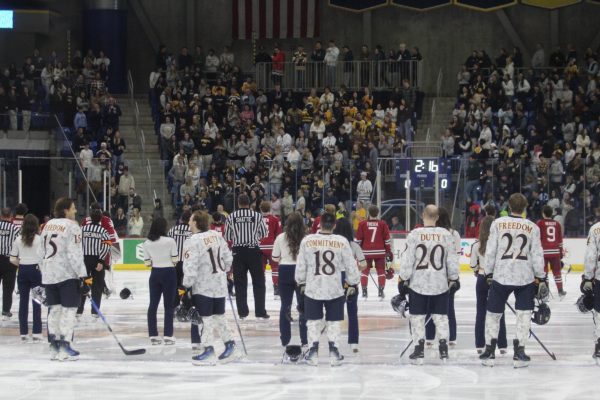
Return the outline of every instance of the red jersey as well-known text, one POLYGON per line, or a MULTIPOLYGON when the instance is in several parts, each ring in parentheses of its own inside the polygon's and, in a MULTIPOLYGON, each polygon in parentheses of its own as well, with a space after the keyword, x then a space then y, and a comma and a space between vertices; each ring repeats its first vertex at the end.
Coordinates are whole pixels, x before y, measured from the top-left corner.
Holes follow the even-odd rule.
POLYGON ((315 218, 311 227, 311 232, 312 234, 316 234, 318 232, 320 228, 320 223, 321 217, 320 215, 315 218))
POLYGON ((223 237, 224 233, 224 224, 221 224, 217 225, 213 223, 210 225, 210 229, 219 232, 223 237))
POLYGON ((538 220, 537 225, 540 230, 540 236, 542 247, 544 251, 544 258, 561 258, 562 254, 563 239, 561 227, 560 223, 552 219, 544 219, 538 220))
MULTIPOLYGON (((117 243, 119 238, 113 224, 112 220, 108 217, 103 215, 99 224, 107 231, 112 244, 117 243)), ((81 224, 82 227, 91 223, 91 218, 88 216, 84 218, 81 224)))
POLYGON ((270 214, 266 214, 268 215, 263 215, 263 219, 267 228, 267 235, 260 241, 259 246, 263 253, 270 255, 273 249, 273 245, 276 237, 282 232, 281 224, 279 218, 270 214))
POLYGON ((20 228, 22 227, 23 223, 23 217, 15 217, 12 219, 12 223, 20 228))
POLYGON ((362 249, 366 259, 376 259, 385 258, 386 254, 391 253, 391 240, 388 226, 384 221, 376 219, 366 219, 368 220, 361 221, 356 232, 356 240, 362 249))

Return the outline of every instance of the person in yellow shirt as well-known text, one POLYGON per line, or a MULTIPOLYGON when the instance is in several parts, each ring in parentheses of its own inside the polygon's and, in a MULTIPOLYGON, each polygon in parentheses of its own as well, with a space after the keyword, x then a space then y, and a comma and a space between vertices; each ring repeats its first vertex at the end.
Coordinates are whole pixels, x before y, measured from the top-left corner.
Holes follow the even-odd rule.
POLYGON ((352 219, 353 227, 354 231, 356 231, 360 222, 367 219, 366 218, 367 213, 362 201, 357 201, 356 206, 356 210, 352 215, 352 219))

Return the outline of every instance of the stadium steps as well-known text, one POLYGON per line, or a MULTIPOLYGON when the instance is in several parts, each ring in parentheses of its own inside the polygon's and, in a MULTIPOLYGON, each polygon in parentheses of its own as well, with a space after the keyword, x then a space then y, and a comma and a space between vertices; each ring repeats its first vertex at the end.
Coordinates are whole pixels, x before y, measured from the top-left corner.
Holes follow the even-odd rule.
POLYGON ((142 214, 145 222, 144 229, 146 233, 150 225, 150 217, 152 213, 154 196, 161 199, 163 203, 163 213, 170 225, 174 222, 173 215, 174 211, 171 204, 163 169, 157 139, 154 133, 154 125, 146 97, 141 96, 135 98, 139 107, 139 127, 144 133, 145 140, 144 153, 140 140, 136 134, 135 128, 134 109, 128 96, 124 96, 118 100, 122 111, 120 126, 121 133, 126 142, 127 148, 125 159, 131 173, 136 181, 136 189, 143 201, 142 214), (148 179, 148 164, 150 168, 150 175, 148 179))
MULTIPOLYGON (((418 128, 414 138, 414 142, 427 142, 432 145, 441 145, 440 137, 450 120, 455 101, 455 97, 440 97, 436 98, 436 110, 435 115, 432 120, 432 110, 433 98, 428 97, 425 101, 422 118, 419 122, 418 128), (429 129, 431 135, 427 141, 427 133, 429 129)), ((428 157, 437 156, 438 152, 434 151, 430 148, 422 148, 420 149, 416 146, 413 150, 412 157, 428 157)))

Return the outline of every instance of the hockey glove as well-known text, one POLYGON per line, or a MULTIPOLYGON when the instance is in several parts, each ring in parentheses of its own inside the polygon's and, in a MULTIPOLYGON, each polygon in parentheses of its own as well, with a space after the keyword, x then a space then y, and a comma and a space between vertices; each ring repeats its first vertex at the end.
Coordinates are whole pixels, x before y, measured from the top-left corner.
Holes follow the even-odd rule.
POLYGON ((79 284, 78 291, 81 296, 86 296, 90 293, 91 289, 90 286, 91 282, 91 278, 81 278, 79 282, 79 284))
POLYGON ((537 287, 536 292, 536 297, 540 300, 544 300, 548 298, 549 294, 549 289, 547 283, 547 281, 545 277, 541 278, 537 277, 539 278, 536 278, 535 283, 537 287))
POLYGON ((403 281, 399 276, 398 281, 398 292, 404 299, 408 293, 409 287, 409 282, 411 281, 403 281))
POLYGON ((493 274, 486 274, 485 276, 486 282, 488 286, 491 286, 493 279, 493 274))
POLYGON ((585 275, 582 275, 582 281, 580 287, 580 291, 585 294, 585 293, 592 292, 593 290, 593 280, 589 279, 586 279, 585 275))
POLYGON ((450 280, 449 283, 449 293, 451 296, 455 294, 460 288, 460 283, 459 279, 455 279, 457 280, 450 280))
POLYGON ((345 294, 346 300, 348 301, 352 299, 358 295, 358 285, 349 285, 346 283, 344 284, 345 294))

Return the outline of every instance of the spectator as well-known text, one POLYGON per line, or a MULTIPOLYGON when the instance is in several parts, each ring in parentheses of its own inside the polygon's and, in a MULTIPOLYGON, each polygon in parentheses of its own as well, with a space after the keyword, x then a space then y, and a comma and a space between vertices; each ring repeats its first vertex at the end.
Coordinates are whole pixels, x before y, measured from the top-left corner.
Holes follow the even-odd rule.
POLYGON ((336 86, 336 72, 338 59, 340 52, 339 48, 335 44, 335 40, 330 40, 328 46, 327 50, 325 52, 324 61, 326 70, 325 84, 331 86, 336 86))
POLYGON ((123 175, 120 177, 118 185, 119 207, 123 208, 124 210, 128 210, 128 199, 131 189, 135 187, 135 183, 134 176, 130 175, 128 166, 124 166, 123 171, 123 175))
POLYGON ((134 207, 132 211, 132 214, 128 221, 127 226, 127 236, 132 237, 141 237, 144 226, 144 222, 139 209, 134 207))

